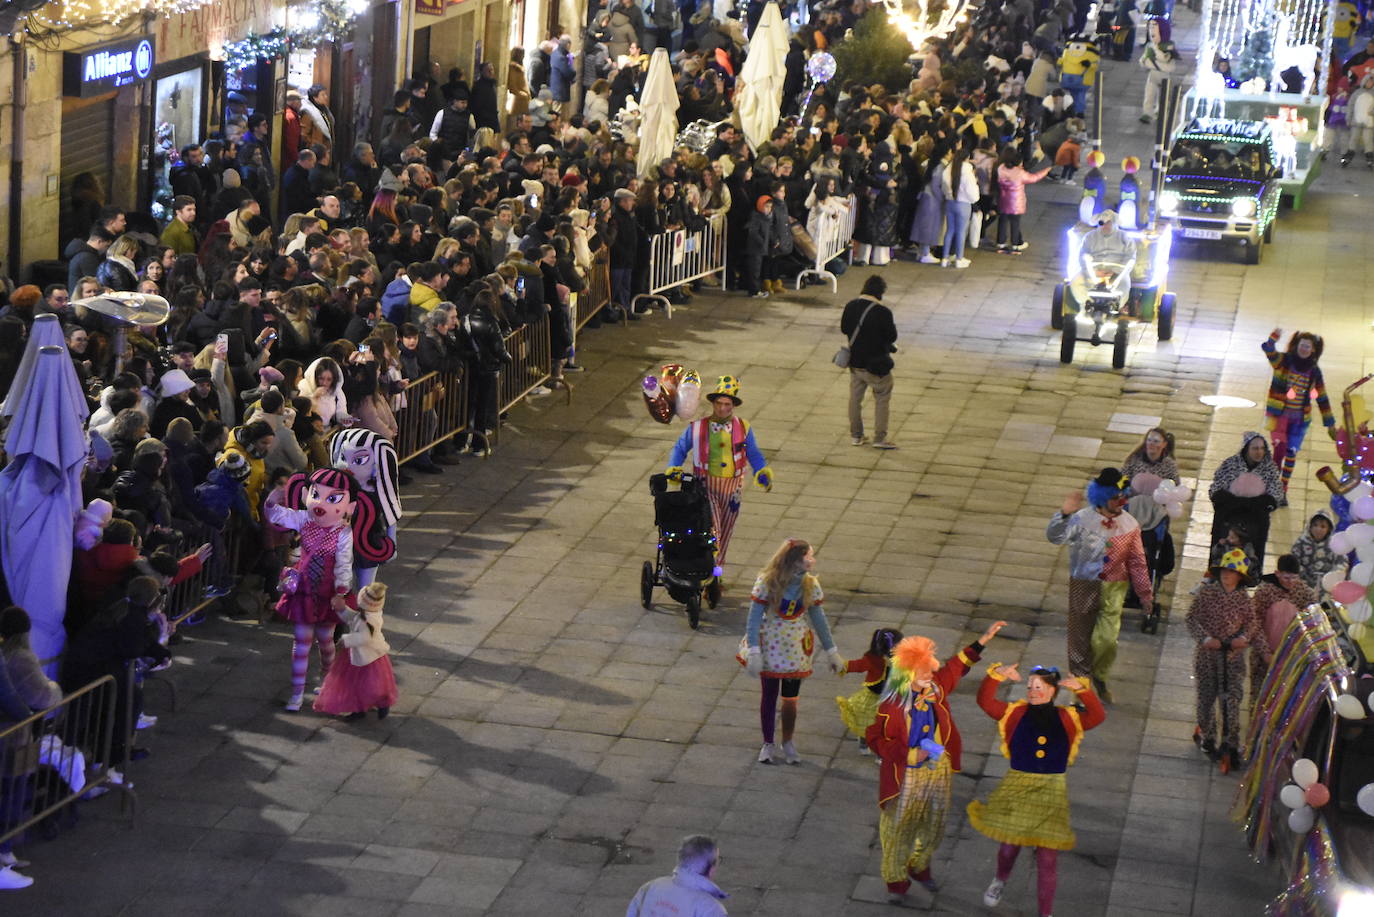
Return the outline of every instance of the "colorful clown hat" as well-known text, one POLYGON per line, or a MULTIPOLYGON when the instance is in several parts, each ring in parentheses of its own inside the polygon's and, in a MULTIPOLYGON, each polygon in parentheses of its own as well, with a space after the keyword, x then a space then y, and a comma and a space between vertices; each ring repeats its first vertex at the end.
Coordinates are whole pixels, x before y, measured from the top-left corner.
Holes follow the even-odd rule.
POLYGON ((715 389, 705 396, 712 402, 721 397, 729 397, 736 406, 742 405, 742 401, 739 396, 740 384, 736 377, 728 375, 719 376, 715 389))

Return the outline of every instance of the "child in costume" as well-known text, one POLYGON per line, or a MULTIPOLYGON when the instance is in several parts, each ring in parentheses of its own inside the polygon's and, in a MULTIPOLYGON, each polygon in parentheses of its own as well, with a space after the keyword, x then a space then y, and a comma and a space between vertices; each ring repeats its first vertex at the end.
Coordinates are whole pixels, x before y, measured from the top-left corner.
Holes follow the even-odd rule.
POLYGON ((333 469, 319 469, 307 479, 302 475, 293 476, 288 485, 288 506, 304 501, 304 509, 293 509, 278 505, 267 506, 268 521, 300 533, 300 557, 294 566, 282 571, 276 611, 295 626, 292 673, 292 693, 285 709, 295 712, 302 706, 311 645, 318 646, 322 676, 327 676, 334 659, 333 633, 352 587, 354 555, 373 560, 393 545, 368 540, 377 512, 368 494, 359 491, 356 482, 349 474, 333 469))
POLYGON ((375 581, 359 589, 356 611, 350 608, 344 612, 344 622, 349 629, 340 640, 345 651, 332 665, 313 706, 316 712, 339 715, 350 721, 362 718, 368 709, 376 709, 379 721, 387 716, 398 695, 393 669, 389 657, 390 648, 383 635, 383 609, 387 588, 384 584, 375 581))
POLYGON ((823 592, 814 572, 815 557, 811 545, 800 539, 789 538, 780 546, 755 582, 745 635, 741 639, 736 657, 750 675, 761 678, 760 718, 763 742, 757 761, 772 765, 781 754, 789 765, 799 764, 801 759, 793 743, 801 681, 812 674, 812 658, 817 637, 828 656, 834 674, 842 674, 846 664, 836 648, 823 608, 823 592), (781 694, 782 748, 775 744, 775 718, 781 694))
POLYGON ((1241 551, 1235 550, 1222 557, 1209 571, 1215 581, 1202 587, 1194 598, 1185 620, 1189 632, 1197 642, 1194 655, 1197 724, 1193 739, 1207 754, 1222 760, 1224 770, 1239 763, 1240 702, 1245 690, 1244 650, 1250 646, 1266 657, 1270 651, 1264 633, 1244 586, 1253 584, 1248 561, 1241 551), (1217 746, 1215 716, 1218 700, 1223 706, 1224 734, 1217 746))
POLYGON ((716 565, 723 569, 731 535, 739 513, 741 487, 746 463, 755 470, 754 482, 765 491, 771 491, 773 480, 772 470, 756 442, 753 430, 748 422, 734 415, 734 409, 742 404, 739 382, 734 376, 720 376, 715 389, 706 396, 712 406, 712 415, 689 423, 671 451, 667 473, 670 478, 678 478, 686 469, 706 482, 717 543, 716 565))
POLYGON ((1276 345, 1283 331, 1276 327, 1261 346, 1274 371, 1266 403, 1266 428, 1270 433, 1274 463, 1279 466, 1285 496, 1297 455, 1302 445, 1310 420, 1313 395, 1329 435, 1335 438, 1335 421, 1324 386, 1324 379, 1318 364, 1323 348, 1322 338, 1310 332, 1296 332, 1290 339, 1286 352, 1278 354, 1276 345))
POLYGON ((1027 700, 1007 702, 997 699, 996 692, 1002 681, 1021 681, 1016 665, 991 667, 979 688, 977 703, 998 725, 1002 754, 1009 759, 1010 769, 985 803, 974 800, 966 809, 974 829, 1000 843, 995 876, 983 895, 985 906, 996 907, 1022 847, 1035 847, 1038 913, 1044 917, 1051 915, 1057 882, 1058 851, 1074 849, 1076 839, 1071 827, 1065 770, 1075 761, 1082 736, 1107 718, 1102 704, 1086 683, 1074 677, 1061 680, 1059 669, 1035 666, 1027 677, 1027 700), (1075 694, 1075 706, 1053 704, 1061 684, 1075 694))
POLYGON ((894 646, 904 638, 901 632, 890 628, 878 628, 873 633, 868 651, 846 664, 845 673, 859 672, 864 675, 863 688, 847 697, 835 697, 842 719, 849 730, 857 734, 860 753, 866 755, 869 751, 864 734, 875 717, 879 699, 888 674, 890 657, 894 646))
MULTIPOLYGON (((346 471, 355 479, 360 489, 371 496, 377 507, 373 540, 390 540, 394 544, 396 525, 403 513, 399 493, 399 465, 394 445, 386 438, 362 426, 342 430, 329 439, 330 461, 334 468, 346 471)), ((387 562, 394 556, 394 551, 377 563, 360 558, 355 565, 355 573, 360 587, 374 581, 378 566, 387 562)))
POLYGON ((1079 677, 1091 677, 1096 691, 1104 700, 1111 701, 1106 681, 1116 657, 1122 609, 1129 585, 1139 598, 1142 609, 1153 606, 1153 590, 1138 523, 1124 508, 1129 497, 1128 481, 1117 468, 1105 468, 1087 487, 1086 496, 1079 490, 1069 496, 1047 526, 1046 535, 1051 543, 1070 546, 1070 575, 1067 643, 1071 673, 1079 677))
POLYGON ((1327 510, 1319 510, 1309 521, 1306 531, 1295 541, 1290 550, 1298 562, 1301 579, 1316 592, 1321 599, 1327 595, 1322 580, 1326 573, 1344 566, 1345 560, 1330 547, 1330 538, 1334 531, 1334 523, 1327 510))
POLYGON ((882 847, 881 873, 892 903, 901 903, 914 879, 932 892, 938 889, 931 870, 932 856, 942 840, 950 802, 952 775, 961 767, 961 739, 949 705, 950 694, 1006 622, 1000 620, 991 625, 980 638, 941 664, 936 655, 937 645, 927 637, 906 637, 894 647, 887 680, 874 720, 864 734, 869 748, 880 757, 879 800, 879 834, 882 847))

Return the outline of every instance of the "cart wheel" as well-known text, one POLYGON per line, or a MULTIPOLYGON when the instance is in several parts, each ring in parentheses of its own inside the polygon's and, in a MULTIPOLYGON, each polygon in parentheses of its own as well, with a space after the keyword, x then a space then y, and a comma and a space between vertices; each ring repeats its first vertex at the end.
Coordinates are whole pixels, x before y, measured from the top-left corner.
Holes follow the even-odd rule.
POLYGON ((694 593, 688 599, 686 606, 690 627, 695 630, 699 627, 700 622, 701 598, 700 594, 694 593))
POLYGON ((1072 362, 1077 338, 1077 316, 1066 316, 1062 324, 1062 330, 1060 360, 1064 365, 1072 362))
POLYGON ((1257 265, 1261 262, 1263 247, 1261 240, 1257 240, 1255 244, 1247 245, 1244 254, 1244 263, 1248 265, 1257 265))
POLYGON ((1055 330, 1059 330, 1063 328, 1064 322, 1064 316, 1063 305, 1065 289, 1065 284, 1060 283, 1055 286, 1052 297, 1051 318, 1051 327, 1055 330))
POLYGON ((1159 341, 1169 341, 1173 335, 1175 316, 1176 296, 1173 292, 1163 293, 1160 299, 1157 318, 1157 335, 1159 341))
POLYGON ((649 609, 652 604, 652 593, 655 579, 653 563, 647 561, 643 563, 641 574, 641 601, 642 605, 645 609, 649 609))
POLYGON ((720 602, 722 595, 722 587, 719 577, 713 577, 708 583, 705 590, 706 599, 709 608, 713 610, 717 608, 720 602))
POLYGON ((1118 322, 1113 344, 1112 366, 1115 370, 1124 368, 1129 340, 1129 323, 1125 321, 1118 322))

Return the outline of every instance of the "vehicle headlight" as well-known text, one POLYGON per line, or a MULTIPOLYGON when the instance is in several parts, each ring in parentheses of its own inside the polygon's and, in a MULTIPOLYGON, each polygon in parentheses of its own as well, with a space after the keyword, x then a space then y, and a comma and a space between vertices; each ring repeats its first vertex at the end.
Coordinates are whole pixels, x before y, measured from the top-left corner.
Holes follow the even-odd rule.
POLYGON ((1234 216, 1242 218, 1250 218, 1256 215, 1257 205, 1255 199, 1246 197, 1235 199, 1232 203, 1231 211, 1234 216))
POLYGON ((1170 216, 1175 214, 1179 211, 1180 201, 1179 195, 1175 192, 1166 190, 1161 193, 1158 202, 1159 211, 1161 215, 1170 216))
POLYGON ((1374 909, 1374 892, 1361 889, 1352 889, 1342 893, 1338 904, 1337 917, 1357 917, 1371 913, 1374 909))

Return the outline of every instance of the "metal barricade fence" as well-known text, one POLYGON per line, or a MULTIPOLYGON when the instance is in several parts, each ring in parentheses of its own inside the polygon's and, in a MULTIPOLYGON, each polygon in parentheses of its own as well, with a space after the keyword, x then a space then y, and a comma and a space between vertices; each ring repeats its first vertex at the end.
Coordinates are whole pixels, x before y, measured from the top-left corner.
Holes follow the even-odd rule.
MULTIPOLYGON (((0 842, 10 841, 31 830, 43 834, 48 820, 84 796, 90 797, 115 786, 125 794, 125 803, 134 801, 132 785, 110 772, 118 762, 110 760, 112 752, 121 744, 114 739, 118 707, 131 699, 121 694, 117 680, 107 675, 64 697, 58 704, 0 729, 0 842)), ((122 761, 128 752, 120 752, 122 761)), ((132 818, 134 807, 128 807, 132 818)))
POLYGON ((726 261, 726 226, 724 214, 717 213, 706 219, 704 227, 697 230, 677 230, 660 233, 650 239, 649 287, 648 292, 637 294, 631 304, 636 306, 641 299, 659 303, 664 308, 666 317, 671 318, 672 303, 663 293, 679 286, 719 273, 723 284, 726 261))
POLYGON ((531 391, 549 379, 552 365, 550 331, 548 319, 514 329, 504 340, 505 346, 513 361, 500 371, 498 386, 498 403, 500 412, 504 413, 517 404, 531 391))
POLYGON ((837 277, 825 267, 835 259, 851 251, 851 244, 857 218, 858 207, 856 196, 848 195, 845 209, 834 213, 824 210, 818 216, 816 233, 812 236, 816 249, 814 265, 801 271, 795 279, 795 288, 800 290, 805 279, 810 276, 823 280, 829 280, 834 294, 838 290, 837 277))
POLYGON ((587 287, 577 298, 576 310, 574 316, 574 328, 580 331, 599 311, 607 306, 611 300, 609 257, 608 251, 604 247, 597 252, 587 280, 587 287))
POLYGON ((218 540, 211 542, 214 552, 198 573, 170 587, 164 610, 169 621, 175 628, 193 615, 203 610, 228 591, 228 587, 238 566, 241 538, 238 521, 231 517, 219 534, 218 540), (223 590, 212 590, 217 586, 223 586, 223 590))
POLYGON ((460 372, 430 372, 413 381, 405 390, 406 407, 399 412, 397 418, 399 432, 395 444, 399 462, 404 463, 415 458, 437 444, 467 430, 470 411, 468 374, 460 372))

